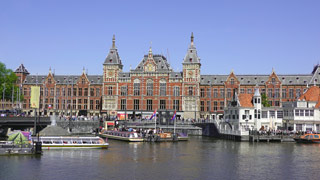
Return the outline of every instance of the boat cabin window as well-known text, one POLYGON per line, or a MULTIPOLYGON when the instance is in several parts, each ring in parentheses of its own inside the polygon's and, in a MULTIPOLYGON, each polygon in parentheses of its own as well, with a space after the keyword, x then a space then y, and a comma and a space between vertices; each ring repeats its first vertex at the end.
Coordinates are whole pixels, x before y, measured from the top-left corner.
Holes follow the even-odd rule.
POLYGON ((306 135, 305 138, 309 138, 309 135, 306 135))
POLYGON ((313 139, 313 135, 310 135, 310 139, 313 139))
POLYGON ((314 135, 314 138, 319 138, 319 136, 318 135, 314 135))
POLYGON ((52 144, 52 141, 45 140, 44 142, 43 140, 43 144, 52 144))
POLYGON ((62 144, 62 142, 57 140, 53 141, 54 144, 62 144))

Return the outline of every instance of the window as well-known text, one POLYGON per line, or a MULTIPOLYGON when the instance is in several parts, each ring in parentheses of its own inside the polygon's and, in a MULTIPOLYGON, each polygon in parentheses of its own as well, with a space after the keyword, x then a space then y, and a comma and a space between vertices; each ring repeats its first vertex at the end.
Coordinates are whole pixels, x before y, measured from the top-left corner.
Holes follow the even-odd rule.
POLYGON ((50 88, 50 96, 54 96, 54 88, 50 88))
POLYGON ((213 110, 216 111, 218 110, 218 102, 216 101, 214 101, 213 106, 213 110))
MULTIPOLYGON (((147 96, 153 96, 153 81, 149 80, 148 79, 147 86, 147 96)), ((161 89, 160 92, 161 94, 161 89)))
POLYGON ((179 109, 179 100, 173 100, 173 109, 178 111, 179 109))
POLYGON ((73 100, 73 104, 72 105, 73 109, 76 109, 76 100, 73 100))
POLYGON ((293 89, 289 89, 289 98, 292 99, 294 98, 294 90, 293 89))
POLYGON ((59 109, 59 99, 56 99, 56 109, 59 109))
POLYGON ((60 88, 56 88, 56 96, 59 97, 60 95, 60 88))
POLYGON ((310 116, 314 116, 314 110, 310 110, 310 116))
POLYGON ((200 104, 200 111, 204 111, 204 101, 201 101, 200 104))
POLYGON ((84 91, 84 96, 88 96, 88 88, 85 88, 84 91))
POLYGON ((231 98, 231 89, 229 87, 227 90, 227 98, 231 98))
POLYGON ((140 83, 139 82, 135 82, 134 85, 134 96, 139 96, 140 94, 140 83))
POLYGON ((96 108, 97 110, 100 109, 100 101, 98 100, 96 100, 96 108))
POLYGON ((272 84, 275 84, 276 82, 275 78, 272 78, 272 84))
POLYGON ((152 100, 148 99, 147 102, 147 110, 150 110, 148 111, 153 110, 152 103, 153 103, 152 100))
POLYGON ((230 83, 232 85, 234 85, 234 79, 232 77, 230 83))
POLYGON ((121 99, 121 105, 120 106, 121 110, 126 110, 126 99, 121 99))
POLYGON ((205 89, 201 88, 203 89, 200 89, 200 95, 201 97, 205 97, 205 89))
POLYGON ((245 93, 245 89, 243 88, 240 89, 240 94, 244 94, 245 93))
POLYGON ((90 88, 90 96, 94 96, 94 88, 90 88))
POLYGON ((277 118, 283 118, 283 111, 277 111, 277 118))
POLYGON ((274 110, 270 110, 269 113, 269 115, 271 118, 275 118, 275 111, 274 110))
POLYGON ((160 109, 166 109, 166 100, 160 100, 160 109))
POLYGON ((296 98, 299 98, 301 94, 301 89, 296 89, 296 98))
POLYGON ((86 79, 82 78, 82 84, 85 84, 85 80, 86 79))
POLYGON ((277 87, 277 89, 275 89, 275 98, 279 98, 280 96, 280 91, 277 87))
POLYGON ((268 89, 268 98, 273 98, 273 89, 268 89))
POLYGON ((252 89, 250 88, 247 89, 248 94, 252 94, 252 89))
POLYGON ((126 96, 127 94, 127 86, 125 85, 126 86, 121 86, 121 93, 120 91, 121 96, 126 96))
POLYGON ((139 110, 139 99, 134 99, 134 110, 139 110))
POLYGON ((299 110, 297 108, 295 111, 295 116, 299 116, 299 110))
POLYGON ((77 96, 77 88, 73 88, 73 96, 77 96))
POLYGON ((262 118, 268 118, 268 111, 262 111, 262 118))
POLYGON ((211 89, 209 87, 207 90, 207 97, 210 98, 211 96, 211 89))
POLYGON ((100 88, 96 88, 96 96, 100 96, 100 88))
POLYGON ((279 107, 280 106, 280 102, 279 101, 275 101, 275 102, 274 106, 278 106, 279 107))
POLYGON ((211 108, 211 106, 210 101, 207 101, 207 111, 209 112, 211 108))
MULTIPOLYGON (((48 88, 45 88, 45 96, 48 96, 48 88)), ((31 91, 31 87, 29 93, 30 96, 31 91)))
POLYGON ((220 101, 220 110, 224 110, 224 101, 220 101))
POLYGON ((90 110, 93 110, 94 105, 93 104, 93 100, 90 100, 90 110))
POLYGON ((271 106, 273 106, 273 101, 268 101, 268 104, 271 106))
POLYGON ((84 109, 87 109, 87 105, 88 101, 87 99, 84 99, 84 109))
POLYGON ((51 84, 52 82, 51 78, 48 79, 48 84, 51 84))
POLYGON ((262 118, 261 117, 261 110, 258 110, 258 119, 262 118))
POLYGON ((191 87, 188 87, 188 95, 191 96, 193 95, 193 87, 189 86, 191 87))
POLYGON ((78 91, 78 96, 82 96, 82 88, 79 88, 78 91))
POLYGON ((180 87, 176 86, 175 85, 173 95, 177 97, 178 96, 180 96, 180 87))
POLYGON ((166 96, 166 82, 160 82, 160 96, 166 96))
POLYGON ((109 96, 113 95, 113 91, 112 86, 108 86, 108 95, 111 95, 109 96))
POLYGON ((287 98, 287 89, 284 89, 283 87, 282 92, 282 98, 287 98))
POLYGON ((67 95, 70 96, 71 96, 71 88, 68 88, 68 90, 67 95))
POLYGON ((309 116, 310 114, 310 110, 305 110, 305 116, 309 116))
POLYGON ((225 98, 225 91, 222 87, 220 90, 220 96, 221 98, 225 98))
POLYGON ((27 94, 27 88, 24 88, 23 95, 26 96, 27 94))
POLYGON ((218 89, 214 89, 214 98, 218 98, 218 89))

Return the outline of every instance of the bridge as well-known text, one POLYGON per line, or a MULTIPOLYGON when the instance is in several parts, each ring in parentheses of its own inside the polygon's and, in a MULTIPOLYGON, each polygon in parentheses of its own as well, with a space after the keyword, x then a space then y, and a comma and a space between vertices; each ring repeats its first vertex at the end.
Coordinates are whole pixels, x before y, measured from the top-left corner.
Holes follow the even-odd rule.
MULTIPOLYGON (((8 128, 10 128, 16 130, 23 130, 28 128, 32 128, 34 127, 35 117, 0 117, 0 136, 5 136, 7 132, 8 128)), ((51 123, 50 117, 39 117, 41 118, 37 119, 37 132, 41 131, 44 128, 48 125, 52 124, 51 123)))

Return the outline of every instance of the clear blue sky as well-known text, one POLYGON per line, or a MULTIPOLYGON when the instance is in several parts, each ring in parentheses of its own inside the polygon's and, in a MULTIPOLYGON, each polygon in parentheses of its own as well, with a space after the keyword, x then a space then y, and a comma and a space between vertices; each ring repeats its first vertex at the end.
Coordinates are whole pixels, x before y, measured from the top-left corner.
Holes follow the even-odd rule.
POLYGON ((195 44, 202 63, 201 74, 229 74, 232 68, 236 74, 270 74, 273 67, 278 74, 304 74, 311 73, 313 66, 320 61, 320 0, 249 0, 175 1, 171 0, 151 1, 117 1, 94 0, 90 1, 70 0, 59 0, 49 1, 41 0, 9 1, 1 0, 0 5, 0 61, 6 64, 7 68, 16 69, 20 63, 24 64, 31 74, 47 74, 50 67, 55 70, 55 74, 81 74, 83 67, 88 70, 90 74, 102 74, 102 65, 111 45, 112 35, 116 34, 116 45, 124 66, 124 71, 128 71, 131 64, 134 69, 148 51, 151 41, 153 53, 167 55, 169 51, 169 62, 174 70, 182 70, 182 62, 190 42, 190 34, 194 31, 195 39, 195 44))

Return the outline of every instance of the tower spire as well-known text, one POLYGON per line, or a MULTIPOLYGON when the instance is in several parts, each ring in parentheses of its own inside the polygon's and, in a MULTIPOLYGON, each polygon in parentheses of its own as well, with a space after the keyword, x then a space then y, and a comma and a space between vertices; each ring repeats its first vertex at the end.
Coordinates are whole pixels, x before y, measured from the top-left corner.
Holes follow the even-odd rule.
POLYGON ((191 36, 191 44, 193 47, 194 41, 194 36, 192 31, 191 36))
POLYGON ((152 42, 150 42, 150 46, 148 56, 150 58, 152 58, 152 42))
POLYGON ((113 35, 112 44, 112 48, 115 49, 116 48, 115 45, 115 35, 113 35))

